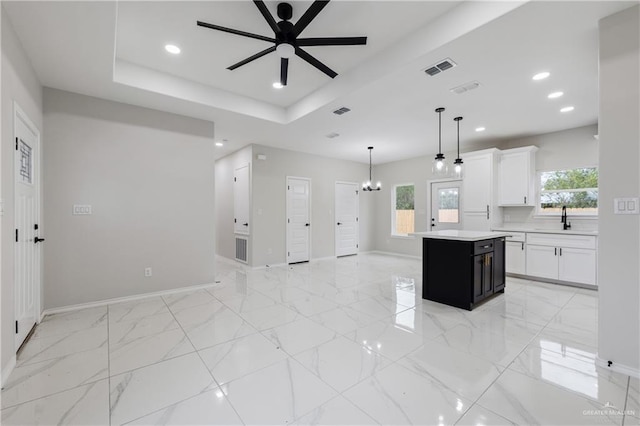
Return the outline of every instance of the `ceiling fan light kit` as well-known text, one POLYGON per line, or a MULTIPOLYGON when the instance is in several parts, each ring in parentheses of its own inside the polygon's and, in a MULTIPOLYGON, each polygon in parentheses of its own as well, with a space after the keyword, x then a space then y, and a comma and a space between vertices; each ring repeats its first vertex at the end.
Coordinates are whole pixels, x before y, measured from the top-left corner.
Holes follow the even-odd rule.
POLYGON ((254 3, 261 13, 274 33, 274 38, 220 26, 197 20, 197 25, 206 28, 273 43, 275 44, 231 66, 226 69, 234 70, 274 51, 281 57, 280 85, 286 86, 288 78, 288 62, 293 56, 297 56, 330 77, 335 78, 338 74, 326 65, 301 48, 309 46, 335 46, 366 45, 367 37, 337 37, 303 38, 297 38, 311 22, 323 9, 329 2, 329 0, 315 0, 295 24, 289 21, 293 15, 292 6, 288 3, 279 3, 277 7, 277 14, 281 21, 277 23, 262 0, 254 0, 254 3))

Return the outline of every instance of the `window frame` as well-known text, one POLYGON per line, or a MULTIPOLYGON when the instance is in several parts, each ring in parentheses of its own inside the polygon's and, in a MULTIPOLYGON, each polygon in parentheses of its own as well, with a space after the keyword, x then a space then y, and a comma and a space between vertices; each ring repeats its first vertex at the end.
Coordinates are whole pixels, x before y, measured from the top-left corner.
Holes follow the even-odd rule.
POLYGON ((595 213, 591 212, 587 213, 571 212, 569 213, 575 218, 597 218, 599 214, 600 203, 599 192, 599 186, 594 188, 579 188, 559 190, 549 190, 543 191, 542 186, 541 177, 543 173, 573 170, 578 169, 596 169, 598 173, 598 180, 599 178, 599 167, 596 165, 591 165, 587 166, 579 166, 563 168, 557 168, 545 170, 538 170, 536 173, 536 207, 535 216, 543 218, 556 217, 560 217, 562 212, 545 212, 542 208, 542 195, 546 193, 571 192, 598 191, 598 212, 595 213))
POLYGON ((396 191, 398 187, 409 186, 413 186, 414 190, 413 203, 414 201, 414 215, 413 232, 415 232, 416 223, 415 222, 415 206, 416 196, 415 191, 416 187, 415 183, 410 182, 408 183, 404 183, 394 184, 391 189, 391 237, 398 238, 414 238, 408 234, 402 234, 396 232, 396 207, 397 195, 396 191))

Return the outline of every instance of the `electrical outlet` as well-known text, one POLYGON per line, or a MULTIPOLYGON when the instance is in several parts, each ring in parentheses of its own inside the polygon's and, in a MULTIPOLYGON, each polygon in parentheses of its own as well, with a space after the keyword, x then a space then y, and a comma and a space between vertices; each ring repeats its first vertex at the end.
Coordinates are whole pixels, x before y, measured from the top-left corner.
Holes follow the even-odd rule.
POLYGON ((150 267, 146 267, 144 270, 144 276, 147 277, 151 277, 152 275, 152 268, 150 267))

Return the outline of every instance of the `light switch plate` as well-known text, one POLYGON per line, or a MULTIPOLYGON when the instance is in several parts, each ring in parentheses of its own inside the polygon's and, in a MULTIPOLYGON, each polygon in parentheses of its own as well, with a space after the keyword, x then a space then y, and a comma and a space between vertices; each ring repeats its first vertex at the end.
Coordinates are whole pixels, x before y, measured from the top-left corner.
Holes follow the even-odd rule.
POLYGON ((92 213, 92 206, 90 205, 73 205, 72 215, 91 215, 92 213))
POLYGON ((634 215, 640 214, 640 199, 636 197, 629 198, 614 198, 614 214, 627 215, 634 215))

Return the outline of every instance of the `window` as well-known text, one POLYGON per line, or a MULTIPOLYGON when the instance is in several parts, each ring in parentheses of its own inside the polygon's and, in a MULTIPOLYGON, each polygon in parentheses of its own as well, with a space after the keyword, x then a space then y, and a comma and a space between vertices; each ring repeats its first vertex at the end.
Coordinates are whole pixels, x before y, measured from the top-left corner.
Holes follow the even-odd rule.
POLYGON ((556 215, 560 214, 563 206, 567 206, 567 214, 588 215, 598 215, 598 168, 577 168, 576 169, 549 171, 540 173, 540 198, 538 208, 540 214, 556 215))
POLYGON ((395 185, 392 192, 392 235, 403 236, 414 232, 414 225, 415 221, 414 210, 414 184, 403 184, 401 185, 395 185))

